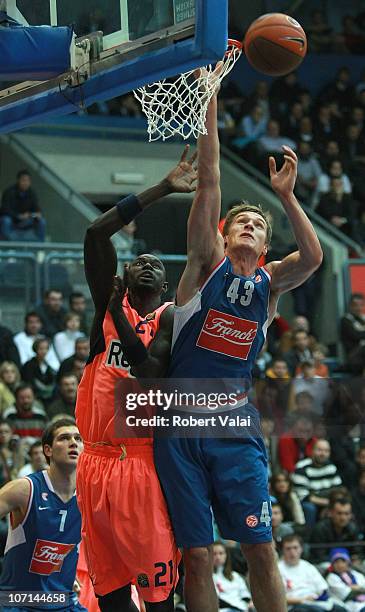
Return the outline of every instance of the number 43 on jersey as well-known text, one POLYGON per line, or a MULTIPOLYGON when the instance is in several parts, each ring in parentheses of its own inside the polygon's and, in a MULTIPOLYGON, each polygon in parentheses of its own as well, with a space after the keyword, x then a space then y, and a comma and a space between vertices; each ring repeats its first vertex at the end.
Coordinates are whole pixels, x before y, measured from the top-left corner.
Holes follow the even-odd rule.
POLYGON ((252 281, 248 280, 243 283, 243 291, 240 295, 240 291, 241 279, 237 277, 233 279, 233 280, 227 292, 227 297, 230 301, 234 305, 239 298, 239 303, 243 306, 248 306, 251 302, 255 286, 252 281))

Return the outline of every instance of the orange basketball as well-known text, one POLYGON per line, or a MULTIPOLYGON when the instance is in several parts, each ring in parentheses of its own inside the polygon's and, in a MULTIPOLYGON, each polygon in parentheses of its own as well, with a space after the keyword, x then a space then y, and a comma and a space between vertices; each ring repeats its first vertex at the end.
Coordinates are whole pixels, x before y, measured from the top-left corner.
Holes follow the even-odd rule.
POLYGON ((244 48, 246 56, 251 65, 258 71, 271 76, 282 76, 287 74, 297 68, 304 58, 307 51, 307 42, 306 35, 300 24, 294 19, 287 15, 279 13, 270 13, 262 16, 257 19, 252 23, 247 32, 244 41, 244 48))

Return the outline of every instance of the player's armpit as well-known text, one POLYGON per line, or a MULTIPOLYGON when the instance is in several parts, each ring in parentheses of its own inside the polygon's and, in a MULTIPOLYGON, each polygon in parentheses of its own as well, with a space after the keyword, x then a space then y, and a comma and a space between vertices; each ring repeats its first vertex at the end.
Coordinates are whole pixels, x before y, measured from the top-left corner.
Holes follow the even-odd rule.
POLYGON ((271 275, 271 291, 275 292, 279 294, 289 291, 301 285, 318 269, 319 265, 309 265, 307 260, 303 259, 298 251, 297 251, 287 256, 281 261, 271 262, 265 266, 267 270, 271 275))
POLYGON ((0 518, 4 517, 11 512, 12 512, 17 514, 18 522, 20 522, 24 516, 26 512, 29 500, 31 489, 31 485, 28 479, 24 478, 21 478, 10 482, 3 486, 0 491, 0 518))

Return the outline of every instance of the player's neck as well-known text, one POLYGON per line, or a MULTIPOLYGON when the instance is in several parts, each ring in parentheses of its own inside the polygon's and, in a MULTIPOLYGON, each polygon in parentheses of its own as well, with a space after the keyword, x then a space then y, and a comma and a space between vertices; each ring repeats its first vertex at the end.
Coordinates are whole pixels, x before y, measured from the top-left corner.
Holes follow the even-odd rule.
POLYGON ((234 274, 244 276, 250 276, 254 274, 258 264, 257 254, 250 252, 241 253, 243 251, 231 251, 227 250, 226 254, 229 258, 231 262, 234 274))
POLYGON ((154 312, 161 304, 161 300, 159 295, 146 293, 142 294, 138 294, 132 291, 129 291, 128 296, 128 300, 133 309, 136 310, 139 315, 143 317, 150 313, 154 312))
POLYGON ((65 502, 69 501, 74 494, 76 486, 76 471, 74 466, 70 466, 70 470, 60 469, 56 464, 52 463, 49 469, 48 474, 54 489, 55 493, 65 502))

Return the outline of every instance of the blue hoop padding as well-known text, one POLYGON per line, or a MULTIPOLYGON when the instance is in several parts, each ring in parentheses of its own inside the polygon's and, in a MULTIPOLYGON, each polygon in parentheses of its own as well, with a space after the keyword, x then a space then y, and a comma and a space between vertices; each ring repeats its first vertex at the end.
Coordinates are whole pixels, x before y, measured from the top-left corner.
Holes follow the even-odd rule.
POLYGON ((99 100, 107 100, 132 90, 139 86, 220 60, 226 51, 228 35, 228 0, 196 0, 196 34, 194 39, 179 41, 163 49, 147 53, 101 73, 92 76, 80 87, 68 87, 60 92, 58 87, 27 99, 19 100, 0 109, 0 134, 13 131, 51 116, 58 116, 73 112, 83 103, 87 106, 99 100))
POLYGON ((8 23, 8 26, 0 25, 0 81, 48 80, 70 70, 70 50, 73 34, 73 28, 69 27, 35 26, 26 27, 18 24, 12 20, 1 19, 0 23, 8 23))

